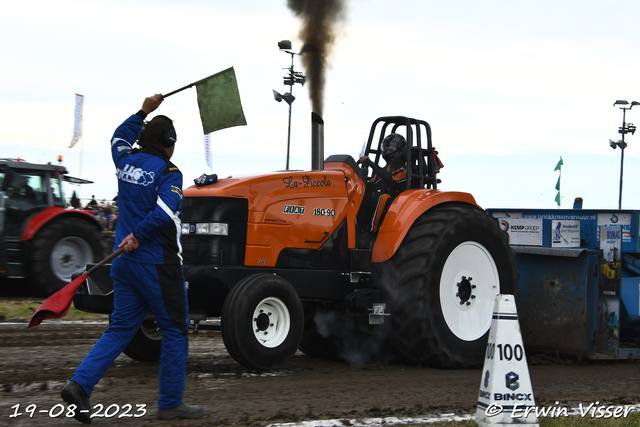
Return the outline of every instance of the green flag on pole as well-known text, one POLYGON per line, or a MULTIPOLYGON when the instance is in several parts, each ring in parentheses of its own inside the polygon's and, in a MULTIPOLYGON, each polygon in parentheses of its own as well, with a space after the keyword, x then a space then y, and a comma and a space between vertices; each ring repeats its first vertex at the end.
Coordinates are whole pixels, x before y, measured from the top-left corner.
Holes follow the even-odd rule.
POLYGON ((560 159, 556 166, 554 170, 555 171, 561 170, 561 166, 563 165, 563 161, 561 156, 560 159))
POLYGON ((246 125, 246 120, 243 112, 234 69, 232 67, 199 81, 195 83, 197 92, 197 97, 203 129, 204 135, 226 128, 237 126, 246 125))
POLYGON ((558 206, 562 205, 561 204, 560 185, 561 187, 561 168, 563 164, 563 161, 561 156, 560 159, 555 168, 554 171, 559 171, 559 176, 555 188, 558 192, 555 198, 555 200, 558 206))

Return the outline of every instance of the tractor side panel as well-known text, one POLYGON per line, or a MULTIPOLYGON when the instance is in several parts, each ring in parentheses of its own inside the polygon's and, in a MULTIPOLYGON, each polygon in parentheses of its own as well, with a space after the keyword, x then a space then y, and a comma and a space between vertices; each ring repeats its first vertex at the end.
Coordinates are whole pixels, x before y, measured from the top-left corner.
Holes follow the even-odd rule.
POLYGON ((475 199, 471 194, 462 192, 445 192, 438 190, 409 190, 400 194, 392 203, 387 212, 379 232, 373 249, 372 262, 383 262, 391 258, 400 245, 405 236, 415 220, 432 207, 443 203, 458 202, 471 204, 477 206, 475 199))
POLYGON ((347 197, 319 197, 317 198, 305 198, 282 201, 270 205, 266 211, 262 222, 248 224, 247 247, 245 262, 245 266, 262 266, 271 267, 275 266, 280 252, 286 248, 317 250, 326 242, 327 238, 333 234, 346 216, 347 197))

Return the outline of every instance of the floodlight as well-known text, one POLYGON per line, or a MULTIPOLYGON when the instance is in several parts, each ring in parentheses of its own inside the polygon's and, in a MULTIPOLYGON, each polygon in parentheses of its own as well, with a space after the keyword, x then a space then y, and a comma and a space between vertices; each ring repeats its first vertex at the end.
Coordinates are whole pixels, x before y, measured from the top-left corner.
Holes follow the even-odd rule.
POLYGON ((290 87, 289 92, 282 95, 273 90, 274 99, 279 102, 283 100, 289 105, 289 119, 287 143, 286 170, 289 170, 289 159, 291 135, 291 118, 292 104, 296 98, 292 94, 294 85, 297 83, 302 85, 306 82, 306 78, 303 73, 294 71, 294 57, 310 50, 319 50, 315 47, 305 45, 300 53, 296 53, 291 50, 292 46, 291 41, 287 40, 278 41, 278 48, 291 56, 291 65, 288 69, 288 74, 284 76, 283 84, 290 87))
POLYGON ((628 101, 624 100, 616 100, 612 106, 618 106, 623 112, 622 126, 617 131, 622 135, 622 139, 616 143, 609 139, 610 146, 614 149, 618 147, 621 149, 620 176, 618 209, 622 209, 622 207, 623 172, 624 156, 624 151, 628 144, 625 141, 625 135, 629 133, 634 134, 636 130, 636 126, 631 123, 626 122, 626 111, 631 110, 633 106, 640 105, 640 102, 636 101, 632 101, 630 105, 628 101))
POLYGON ((278 41, 278 45, 279 49, 284 50, 289 50, 292 48, 291 41, 289 40, 283 40, 279 42, 278 41))
POLYGON ((305 77, 302 73, 296 72, 295 75, 295 83, 298 83, 302 85, 303 87, 306 82, 306 75, 305 77))
POLYGON ((291 105, 295 99, 295 98, 291 93, 287 92, 281 97, 287 102, 287 104, 291 105))

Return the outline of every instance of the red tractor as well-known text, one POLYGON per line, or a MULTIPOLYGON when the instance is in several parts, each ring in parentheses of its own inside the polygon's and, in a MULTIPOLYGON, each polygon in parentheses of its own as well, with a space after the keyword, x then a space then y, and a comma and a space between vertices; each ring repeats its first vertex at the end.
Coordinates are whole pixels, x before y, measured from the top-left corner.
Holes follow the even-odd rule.
MULTIPOLYGON (((381 162, 383 139, 391 133, 402 133, 406 142, 406 187, 390 195, 385 205, 378 205, 374 228, 360 222, 371 180, 349 155, 332 155, 323 161, 323 120, 314 114, 312 118, 312 171, 286 171, 221 179, 213 184, 184 188, 182 235, 185 279, 188 283, 189 307, 194 329, 206 318, 220 317, 223 340, 231 356, 249 369, 268 370, 283 366, 298 349, 311 356, 367 360, 384 352, 405 361, 446 368, 481 366, 497 293, 516 294, 518 274, 508 236, 468 193, 437 190, 437 156, 432 146, 430 126, 425 122, 404 117, 382 117, 373 123, 365 152, 377 165, 381 162)), ((89 281, 74 298, 75 306, 88 311, 111 312, 109 274, 103 271, 101 280, 89 281)), ((143 325, 125 353, 140 360, 158 360, 161 336, 150 318, 143 325)))
MULTIPOLYGON (((63 192, 63 181, 82 183, 91 182, 67 176, 67 171, 62 165, 42 164, 35 164, 13 159, 0 159, 0 276, 8 279, 27 278, 28 289, 17 290, 18 294, 30 294, 40 296, 48 296, 60 289, 70 281, 73 272, 91 262, 100 260, 104 255, 103 241, 97 220, 90 213, 79 210, 67 209, 63 192)), ((10 279, 2 281, 10 288, 10 279)))

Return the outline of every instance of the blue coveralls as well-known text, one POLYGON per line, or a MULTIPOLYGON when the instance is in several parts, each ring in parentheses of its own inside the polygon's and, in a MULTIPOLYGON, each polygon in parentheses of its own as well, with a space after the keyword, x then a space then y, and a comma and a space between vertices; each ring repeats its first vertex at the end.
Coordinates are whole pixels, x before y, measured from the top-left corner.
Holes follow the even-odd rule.
POLYGON ((132 232, 140 243, 139 248, 113 260, 111 271, 114 287, 114 310, 111 317, 111 324, 75 372, 72 379, 90 396, 96 384, 133 337, 150 309, 162 331, 162 345, 159 378, 159 408, 173 408, 182 402, 186 373, 186 361, 188 350, 188 314, 186 291, 182 268, 181 245, 181 227, 182 173, 170 162, 165 150, 152 146, 141 149, 131 149, 143 125, 144 112, 139 112, 130 117, 115 131, 111 143, 112 156, 117 170, 119 217, 116 227, 116 245, 132 232))

